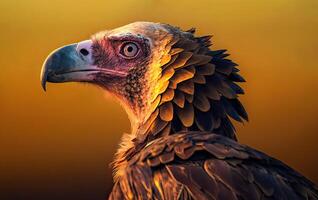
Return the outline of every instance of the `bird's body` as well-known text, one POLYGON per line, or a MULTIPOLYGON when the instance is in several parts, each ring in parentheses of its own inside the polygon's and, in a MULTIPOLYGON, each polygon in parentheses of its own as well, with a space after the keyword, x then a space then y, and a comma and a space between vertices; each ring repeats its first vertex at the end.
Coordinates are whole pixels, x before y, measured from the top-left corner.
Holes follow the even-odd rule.
POLYGON ((124 135, 113 164, 114 170, 114 187, 109 199, 318 199, 318 192, 314 184, 281 162, 237 142, 231 119, 241 122, 248 119, 247 113, 238 99, 238 95, 243 94, 243 89, 236 83, 245 81, 238 73, 237 65, 227 58, 225 50, 210 50, 210 36, 194 37, 194 28, 187 31, 165 24, 145 22, 136 22, 120 28, 96 34, 88 41, 64 47, 53 53, 47 60, 42 72, 42 83, 44 87, 46 81, 55 82, 75 81, 92 83, 103 88, 118 99, 128 113, 132 126, 132 133, 124 135))
POLYGON ((249 147, 238 143, 226 137, 208 132, 182 132, 156 139, 152 143, 147 146, 129 151, 123 158, 127 162, 116 182, 109 199, 117 200, 122 199, 216 199, 226 199, 275 199, 280 200, 313 199, 317 199, 317 191, 312 183, 298 173, 281 162, 249 147))

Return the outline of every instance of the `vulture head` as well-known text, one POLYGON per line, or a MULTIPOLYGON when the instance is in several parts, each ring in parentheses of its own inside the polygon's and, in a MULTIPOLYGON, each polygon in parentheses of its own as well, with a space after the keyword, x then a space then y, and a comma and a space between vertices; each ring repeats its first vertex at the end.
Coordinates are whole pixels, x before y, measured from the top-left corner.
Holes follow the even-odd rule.
POLYGON ((229 117, 242 123, 242 119, 247 120, 247 115, 237 96, 244 91, 234 82, 243 82, 244 80, 238 73, 237 65, 228 59, 224 49, 213 51, 209 49, 210 44, 210 36, 196 37, 193 29, 185 31, 173 26, 166 24, 146 22, 136 22, 116 29, 100 32, 94 35, 88 40, 62 47, 52 52, 45 61, 41 74, 42 87, 46 89, 46 82, 58 83, 67 82, 85 82, 99 86, 118 99, 128 113, 132 126, 132 132, 141 140, 151 140, 160 136, 184 130, 200 130, 209 131, 235 139, 234 128, 229 117))

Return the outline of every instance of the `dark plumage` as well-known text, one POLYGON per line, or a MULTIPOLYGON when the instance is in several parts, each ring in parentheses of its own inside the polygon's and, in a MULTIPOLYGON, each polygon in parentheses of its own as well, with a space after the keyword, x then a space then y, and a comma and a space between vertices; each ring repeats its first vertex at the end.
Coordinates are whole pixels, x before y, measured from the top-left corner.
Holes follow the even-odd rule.
POLYGON ((248 119, 248 115, 237 97, 245 92, 237 83, 246 81, 239 75, 237 65, 229 59, 226 50, 210 50, 210 36, 196 37, 194 28, 184 32, 178 28, 165 24, 145 22, 137 22, 120 28, 96 34, 91 40, 59 49, 48 58, 42 70, 42 84, 45 88, 46 81, 55 82, 77 81, 87 82, 101 86, 119 100, 126 110, 132 123, 132 133, 124 136, 114 162, 114 187, 109 199, 318 199, 318 192, 314 184, 281 162, 236 141, 235 129, 230 119, 242 122, 248 119), (84 55, 80 49, 85 49, 88 54, 84 55))
POLYGON ((128 167, 120 179, 116 182, 112 193, 109 199, 129 199, 132 197, 143 199, 179 199, 212 199, 304 199, 317 199, 317 191, 312 183, 302 176, 281 162, 249 147, 238 143, 226 137, 208 132, 188 131, 165 136, 154 140, 152 144, 139 150, 132 155, 126 155, 130 157, 128 167))

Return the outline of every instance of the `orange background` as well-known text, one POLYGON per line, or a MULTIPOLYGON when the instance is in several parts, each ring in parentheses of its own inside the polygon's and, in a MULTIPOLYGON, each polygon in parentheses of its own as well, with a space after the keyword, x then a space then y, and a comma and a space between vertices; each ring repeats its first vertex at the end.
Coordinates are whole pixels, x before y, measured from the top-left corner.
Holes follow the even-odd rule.
POLYGON ((129 132, 129 122, 123 109, 110 98, 106 98, 102 90, 90 85, 72 83, 64 84, 48 85, 48 92, 44 93, 40 86, 39 77, 41 65, 45 58, 53 49, 66 44, 84 40, 97 31, 114 28, 137 20, 166 22, 187 29, 196 27, 199 35, 213 34, 214 48, 228 48, 232 59, 239 63, 242 73, 248 82, 243 85, 247 93, 242 99, 250 115, 250 122, 237 127, 240 141, 265 152, 283 161, 318 183, 318 160, 317 156, 318 144, 318 93, 318 71, 317 67, 318 35, 318 0, 267 0, 262 1, 248 0, 242 1, 236 0, 218 1, 210 0, 180 1, 160 0, 138 0, 116 1, 78 0, 74 1, 56 0, 52 1, 34 0, 23 1, 13 0, 2 0, 0 16, 0 143, 0 199, 103 199, 111 186, 111 170, 108 168, 122 133, 129 132))

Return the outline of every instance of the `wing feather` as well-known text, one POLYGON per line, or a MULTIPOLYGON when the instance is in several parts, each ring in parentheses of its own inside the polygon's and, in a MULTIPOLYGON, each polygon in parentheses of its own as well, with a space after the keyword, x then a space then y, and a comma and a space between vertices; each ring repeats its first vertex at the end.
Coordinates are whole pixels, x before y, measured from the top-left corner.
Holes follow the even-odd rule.
POLYGON ((311 182, 281 162, 251 148, 240 144, 232 140, 222 136, 205 132, 187 132, 187 135, 182 132, 171 135, 164 136, 156 140, 135 155, 140 160, 126 168, 125 174, 116 182, 112 193, 108 199, 131 199, 135 197, 139 199, 212 199, 218 200, 229 199, 253 199, 257 200, 266 199, 281 199, 285 200, 318 199, 318 190, 311 182))

